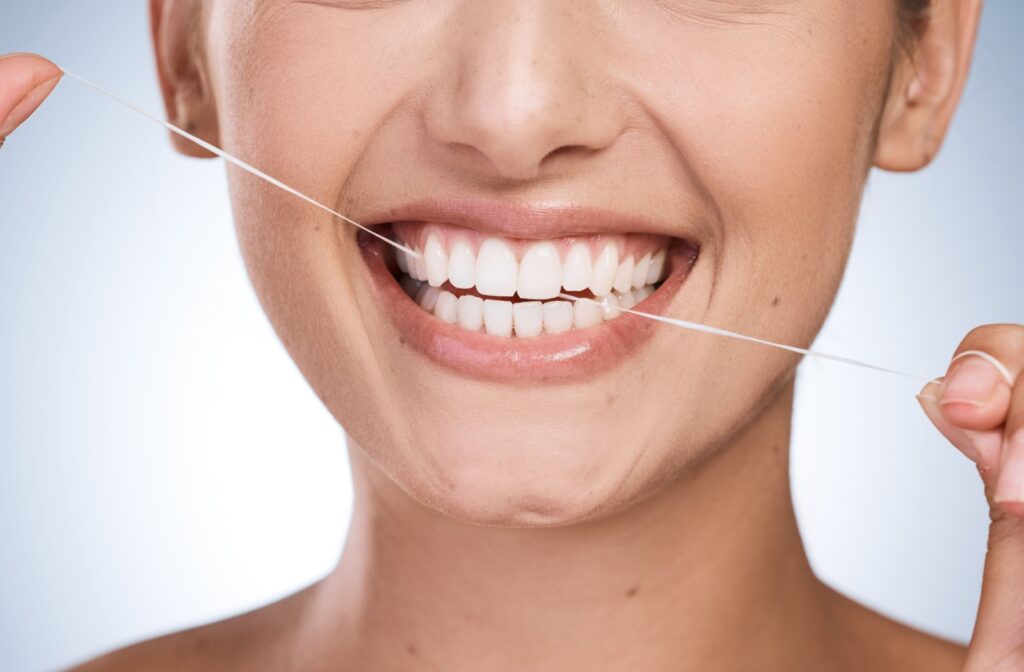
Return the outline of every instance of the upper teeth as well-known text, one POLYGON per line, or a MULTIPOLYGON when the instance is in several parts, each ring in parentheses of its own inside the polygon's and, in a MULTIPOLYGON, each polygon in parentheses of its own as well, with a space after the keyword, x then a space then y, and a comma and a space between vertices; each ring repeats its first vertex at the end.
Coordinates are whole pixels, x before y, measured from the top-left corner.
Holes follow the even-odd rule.
POLYGON ((573 244, 562 259, 557 245, 548 240, 529 244, 519 260, 509 245, 501 239, 492 237, 484 239, 475 253, 468 242, 457 240, 447 249, 440 236, 431 231, 422 250, 414 247, 420 258, 410 258, 399 251, 397 258, 399 268, 417 280, 426 281, 433 287, 439 287, 447 282, 459 289, 475 288, 480 295, 499 297, 518 295, 521 299, 540 300, 556 298, 560 292, 589 290, 597 297, 608 296, 612 290, 622 293, 656 283, 662 278, 666 255, 665 249, 646 253, 637 261, 632 254, 620 259, 619 245, 614 241, 604 242, 592 260, 591 247, 581 242, 573 244))

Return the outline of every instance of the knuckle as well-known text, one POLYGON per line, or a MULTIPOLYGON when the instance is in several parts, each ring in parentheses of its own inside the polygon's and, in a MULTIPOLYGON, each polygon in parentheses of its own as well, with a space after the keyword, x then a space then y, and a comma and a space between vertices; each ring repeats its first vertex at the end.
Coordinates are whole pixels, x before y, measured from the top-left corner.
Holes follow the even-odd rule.
POLYGON ((961 342, 956 353, 974 349, 984 351, 994 355, 998 353, 1010 354, 1017 353, 1024 355, 1024 324, 1008 323, 998 323, 978 326, 970 330, 961 342))

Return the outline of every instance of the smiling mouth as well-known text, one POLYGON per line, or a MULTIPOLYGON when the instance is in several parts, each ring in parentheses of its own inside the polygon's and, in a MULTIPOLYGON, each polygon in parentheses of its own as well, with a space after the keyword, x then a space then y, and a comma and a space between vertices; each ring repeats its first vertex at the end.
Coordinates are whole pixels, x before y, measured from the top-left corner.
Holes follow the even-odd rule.
POLYGON ((468 331, 503 337, 528 338, 588 328, 619 317, 623 308, 632 308, 656 291, 667 273, 666 255, 673 240, 665 236, 638 234, 598 235, 529 241, 483 235, 468 228, 444 224, 404 222, 391 225, 394 238, 420 255, 413 258, 397 250, 394 275, 405 292, 418 306, 438 319, 468 331), (571 301, 558 297, 568 293, 591 301, 571 301))
POLYGON ((440 365, 470 377, 510 382, 575 379, 613 366, 626 358, 654 333, 656 323, 622 310, 632 308, 659 315, 682 286, 698 259, 699 248, 686 240, 661 233, 627 231, 628 223, 596 211, 549 211, 491 206, 482 211, 478 206, 453 207, 449 204, 407 210, 393 220, 375 225, 374 230, 417 252, 415 258, 361 232, 357 240, 369 270, 377 302, 397 329, 400 344, 409 345, 440 365), (589 300, 569 301, 565 295, 589 300))

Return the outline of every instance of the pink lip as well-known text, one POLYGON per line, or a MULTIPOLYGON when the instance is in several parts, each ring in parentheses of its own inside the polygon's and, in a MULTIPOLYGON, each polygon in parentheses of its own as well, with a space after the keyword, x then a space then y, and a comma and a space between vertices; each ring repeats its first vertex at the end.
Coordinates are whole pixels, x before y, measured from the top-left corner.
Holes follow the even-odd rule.
MULTIPOLYGON (((632 355, 653 335, 656 325, 652 320, 624 313, 615 319, 589 328, 522 339, 501 337, 468 331, 438 319, 418 306, 401 288, 390 270, 394 265, 394 253, 384 242, 360 233, 359 245, 372 279, 370 285, 377 305, 382 306, 404 341, 435 363, 469 378, 507 383, 563 382, 585 378, 614 368, 632 355)), ((514 214, 500 207, 459 209, 455 212, 406 208, 392 211, 395 218, 456 223, 500 234, 513 229, 515 237, 523 237, 522 219, 511 229, 514 214), (477 226, 474 219, 488 214, 488 226, 477 226)), ((670 247, 668 257, 670 273, 659 288, 635 308, 659 315, 683 284, 696 260, 696 248, 680 241, 670 247)), ((577 216, 555 222, 533 209, 527 231, 542 237, 587 232, 609 232, 610 216, 576 209, 577 216)), ((615 230, 636 231, 622 226, 619 218, 615 230)))
POLYGON ((590 234, 635 233, 651 233, 691 239, 691 230, 680 232, 680 225, 687 222, 659 223, 643 218, 626 216, 593 208, 537 203, 528 204, 487 200, 446 198, 424 200, 362 216, 360 221, 367 226, 402 221, 439 222, 470 228, 481 233, 523 239, 539 239, 590 234))

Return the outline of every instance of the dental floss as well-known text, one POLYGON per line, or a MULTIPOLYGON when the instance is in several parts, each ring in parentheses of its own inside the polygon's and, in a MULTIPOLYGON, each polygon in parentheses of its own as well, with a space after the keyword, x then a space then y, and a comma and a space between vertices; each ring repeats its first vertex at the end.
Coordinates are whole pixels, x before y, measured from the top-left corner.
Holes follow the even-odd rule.
POLYGON ((265 181, 370 234, 414 258, 422 256, 413 250, 359 223, 289 186, 262 171, 188 132, 135 106, 92 82, 61 67, 63 73, 126 107, 163 126, 170 131, 198 145, 240 168, 265 181))
MULTIPOLYGON (((716 327, 688 321, 620 307, 616 307, 616 310, 647 318, 656 321, 687 329, 753 343, 812 357, 833 361, 908 378, 926 383, 935 380, 915 374, 876 365, 850 358, 778 343, 755 337, 745 335, 716 327)), ((606 301, 574 296, 569 294, 561 293, 557 297, 577 301, 587 301, 605 308, 606 301)))
MULTIPOLYGON (((186 131, 130 103, 81 76, 62 68, 63 73, 131 110, 157 123, 172 132, 200 146, 228 162, 379 239, 413 258, 421 258, 419 253, 353 220, 217 147, 186 131)), ((933 379, 849 358, 778 343, 702 324, 619 307, 619 311, 628 313, 681 328, 753 343, 811 357, 828 360, 908 378, 923 382, 931 382, 933 379)), ((587 301, 603 307, 606 302, 560 293, 558 297, 574 301, 587 301)))

